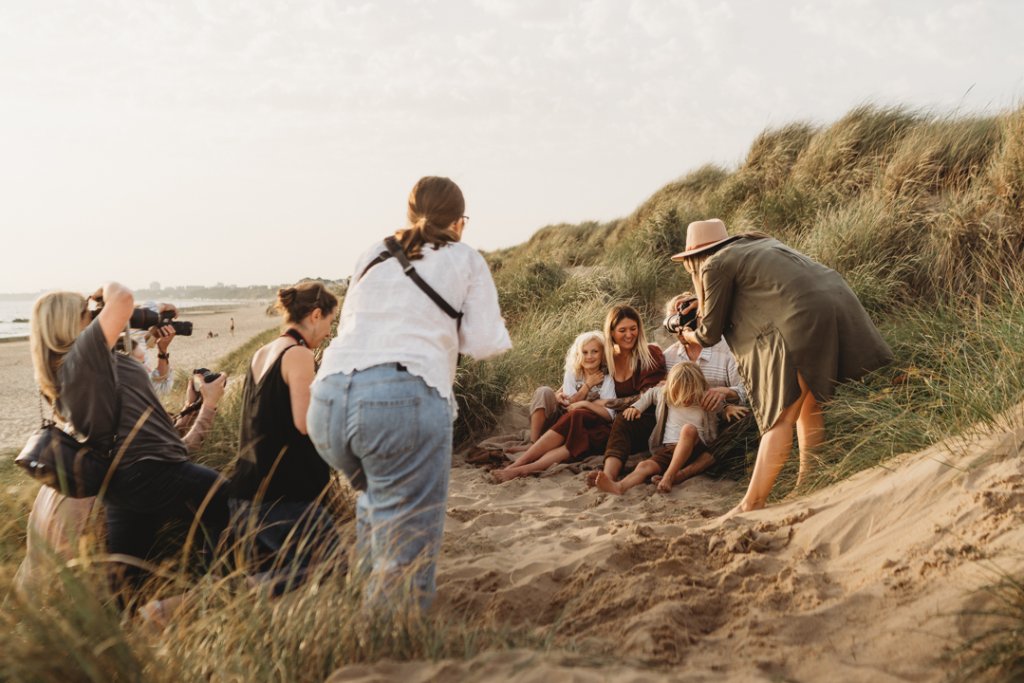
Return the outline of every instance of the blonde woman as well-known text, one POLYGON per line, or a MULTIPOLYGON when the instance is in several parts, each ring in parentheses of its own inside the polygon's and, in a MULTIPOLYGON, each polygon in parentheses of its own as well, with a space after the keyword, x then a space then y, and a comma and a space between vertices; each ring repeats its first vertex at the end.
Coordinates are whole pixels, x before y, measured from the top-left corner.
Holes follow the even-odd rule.
MULTIPOLYGON (((617 399, 606 404, 609 409, 620 410, 634 403, 642 393, 663 381, 666 375, 665 356, 658 345, 648 343, 639 313, 631 305, 619 304, 610 309, 605 319, 606 357, 612 376, 617 399)), ((603 472, 610 481, 617 481, 626 461, 631 454, 645 450, 648 438, 656 423, 653 405, 636 419, 628 422, 620 413, 613 421, 604 454, 603 472)), ((598 473, 590 471, 585 478, 589 486, 595 485, 598 473)))
POLYGON ((692 362, 684 361, 675 365, 669 373, 666 383, 648 390, 632 405, 623 412, 623 419, 634 422, 650 407, 655 406, 656 424, 650 435, 648 445, 652 457, 640 462, 634 470, 620 481, 613 481, 603 472, 598 473, 595 484, 600 490, 619 495, 656 475, 663 475, 658 485, 658 490, 665 493, 671 491, 676 475, 688 461, 706 452, 711 421, 715 419, 701 405, 709 387, 699 367, 692 362))
POLYGON ((422 177, 408 197, 408 225, 389 240, 372 244, 357 261, 355 274, 342 306, 337 336, 326 351, 312 390, 308 421, 309 434, 321 456, 362 490, 356 504, 358 543, 362 564, 370 569, 365 598, 372 606, 388 611, 412 596, 421 610, 430 606, 435 592, 435 570, 443 533, 452 451, 452 422, 458 412, 453 387, 459 353, 483 360, 508 350, 512 345, 500 313, 496 288, 482 254, 461 241, 466 224, 465 200, 459 186, 446 177, 422 177))
MULTIPOLYGON (((569 348, 565 362, 565 375, 560 392, 568 401, 562 415, 518 458, 506 468, 492 472, 494 480, 501 482, 545 470, 554 464, 600 451, 604 448, 609 432, 609 424, 616 414, 605 406, 608 401, 615 399, 615 386, 611 374, 605 372, 605 337, 599 330, 581 333, 569 348)), ((546 411, 541 406, 534 410, 531 418, 546 411)))
POLYGON ((729 236, 721 219, 692 222, 687 229, 685 250, 671 258, 682 263, 691 275, 702 321, 696 329, 682 332, 686 343, 709 349, 725 336, 746 381, 749 401, 762 436, 752 477, 746 495, 733 512, 743 512, 762 508, 791 449, 795 429, 799 446, 800 464, 798 486, 808 477, 825 432, 820 404, 831 398, 837 383, 856 379, 893 361, 892 352, 841 275, 761 232, 729 236))
MULTIPOLYGON (((117 440, 121 453, 104 498, 107 547, 112 554, 144 559, 151 556, 158 531, 172 521, 188 526, 198 523, 197 543, 208 559, 227 522, 227 499, 222 480, 215 471, 189 462, 188 450, 154 392, 148 371, 131 357, 112 351, 133 313, 134 297, 128 288, 116 283, 107 283, 90 298, 103 306, 93 320, 86 296, 68 292, 51 292, 40 297, 34 305, 30 331, 30 345, 37 384, 60 424, 101 451, 117 440)), ((136 562, 117 565, 112 577, 115 589, 138 587, 145 575, 136 562)), ((104 457, 90 453, 87 457, 104 457)))

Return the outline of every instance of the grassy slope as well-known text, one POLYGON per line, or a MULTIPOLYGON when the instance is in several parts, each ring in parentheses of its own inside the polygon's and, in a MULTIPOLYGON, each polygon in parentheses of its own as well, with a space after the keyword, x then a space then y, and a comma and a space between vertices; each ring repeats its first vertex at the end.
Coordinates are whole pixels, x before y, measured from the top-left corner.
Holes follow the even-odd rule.
MULTIPOLYGON (((684 272, 665 258, 681 248, 687 222, 718 215, 733 229, 762 228, 844 274, 897 352, 897 365, 863 383, 843 388, 827 413, 831 439, 822 456, 819 485, 983 421, 995 421, 1004 407, 1021 400, 1024 383, 1024 265, 1024 109, 987 118, 941 118, 907 110, 862 107, 825 128, 797 123, 761 134, 738 169, 702 167, 659 190, 629 217, 611 222, 546 227, 522 246, 488 254, 517 348, 488 363, 467 362, 459 369, 460 437, 464 441, 489 428, 507 401, 557 379, 564 349, 579 330, 599 327, 610 302, 630 300, 654 323, 662 300, 690 285, 684 272)), ((0 464, 5 495, 0 526, 0 678, 27 680, 318 680, 343 663, 393 658, 468 657, 483 649, 519 645, 536 649, 546 646, 537 636, 480 629, 471 615, 446 615, 446 624, 366 624, 351 587, 326 579, 276 602, 265 600, 234 577, 202 583, 192 612, 159 641, 120 626, 115 611, 100 603, 96 567, 63 572, 60 579, 70 597, 24 602, 10 591, 10 580, 22 553, 26 513, 35 487, 19 482, 12 466, 0 464)), ((238 393, 226 400, 204 451, 203 461, 222 467, 236 451, 238 393)), ((218 364, 241 382, 246 360, 268 337, 259 337, 218 364)), ((1020 666, 1019 636, 1010 636, 1010 666, 1020 666)))

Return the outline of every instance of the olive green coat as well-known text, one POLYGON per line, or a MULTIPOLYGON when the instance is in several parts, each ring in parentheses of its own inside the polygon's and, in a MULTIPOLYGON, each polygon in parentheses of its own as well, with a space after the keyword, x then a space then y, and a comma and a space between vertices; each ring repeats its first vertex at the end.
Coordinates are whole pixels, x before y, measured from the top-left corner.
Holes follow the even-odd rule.
POLYGON ((714 345, 724 335, 736 358, 738 369, 748 391, 749 401, 762 434, 776 422, 783 411, 799 398, 798 370, 820 404, 832 397, 836 383, 856 379, 893 361, 892 352, 841 275, 774 239, 741 238, 724 246, 706 261, 700 273, 704 290, 703 317, 696 335, 703 347, 714 345))

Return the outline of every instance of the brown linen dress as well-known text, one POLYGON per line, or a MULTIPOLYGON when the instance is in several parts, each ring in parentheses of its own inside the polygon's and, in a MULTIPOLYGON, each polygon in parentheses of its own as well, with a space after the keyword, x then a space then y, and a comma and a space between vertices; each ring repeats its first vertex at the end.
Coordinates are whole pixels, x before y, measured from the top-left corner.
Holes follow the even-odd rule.
POLYGON ((856 379, 893 361, 892 352, 841 275, 774 239, 741 238, 723 247, 706 261, 701 271, 704 294, 702 323, 695 334, 703 347, 713 346, 724 334, 746 386, 752 410, 762 434, 773 426, 785 408, 799 399, 798 369, 820 404, 832 397, 836 383, 856 379))

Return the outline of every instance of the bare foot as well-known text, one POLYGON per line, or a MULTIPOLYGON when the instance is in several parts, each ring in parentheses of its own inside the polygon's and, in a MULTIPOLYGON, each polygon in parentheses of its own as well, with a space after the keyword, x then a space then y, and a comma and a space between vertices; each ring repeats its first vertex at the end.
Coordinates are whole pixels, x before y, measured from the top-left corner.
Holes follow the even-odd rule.
POLYGON ((659 477, 659 481, 656 482, 657 486, 657 490, 662 493, 670 493, 672 489, 673 485, 673 480, 663 477, 659 477))
POLYGON ((585 477, 586 485, 589 487, 595 487, 597 479, 599 475, 603 474, 603 472, 599 470, 597 471, 590 471, 586 473, 585 477))
POLYGON ((656 474, 658 475, 653 475, 651 479, 652 484, 657 485, 660 483, 663 477, 661 474, 656 474))
POLYGON ((599 490, 617 495, 621 495, 622 493, 620 485, 616 482, 613 481, 602 471, 597 474, 595 481, 595 485, 599 490))
POLYGON ((509 468, 503 468, 505 469, 495 470, 490 473, 497 483, 501 483, 509 481, 520 476, 520 475, 516 470, 509 468))

